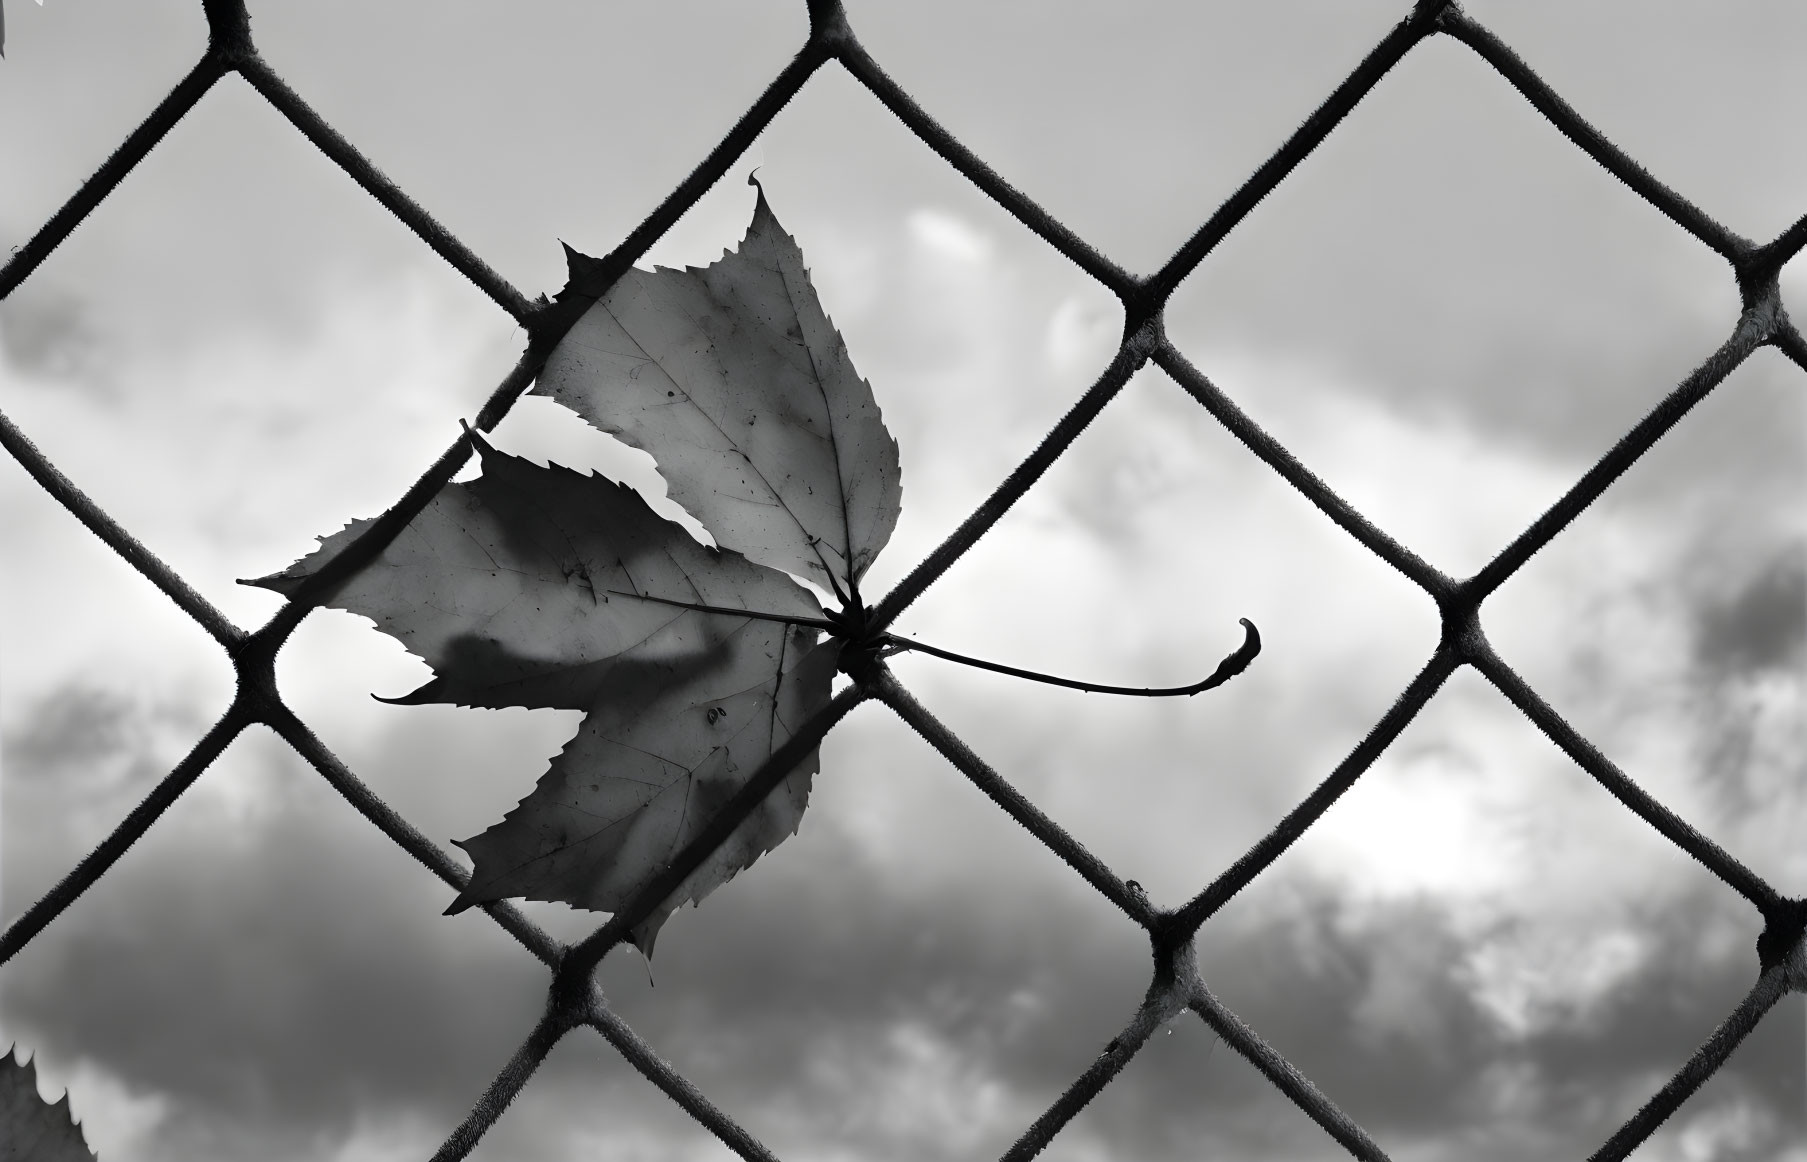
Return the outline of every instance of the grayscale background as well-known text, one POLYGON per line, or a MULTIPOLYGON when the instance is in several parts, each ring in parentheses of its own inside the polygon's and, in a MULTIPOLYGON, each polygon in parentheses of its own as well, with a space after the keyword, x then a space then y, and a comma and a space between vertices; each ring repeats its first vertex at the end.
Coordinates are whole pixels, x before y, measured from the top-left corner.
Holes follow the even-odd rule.
MULTIPOLYGON (((1475 572, 1731 332, 1739 304, 1727 266, 1583 156, 1467 48, 1436 38, 1414 51, 1180 289, 1166 323, 1191 361, 1380 527, 1453 575, 1475 572)), ((1322 823, 1200 932, 1200 964, 1213 991, 1372 1133, 1393 1158, 1523 1162, 1588 1155, 1704 1040, 1755 979, 1755 911, 1603 792, 1473 672, 1459 673, 1322 823)), ((233 582, 278 571, 348 520, 381 512, 450 441, 517 356, 526 337, 235 78, 226 78, 0 310, 0 405, 80 486, 243 626, 262 623, 280 598, 233 582)), ((1254 619, 1267 647, 1245 676, 1198 699, 1147 702, 1055 690, 911 655, 894 667, 925 704, 1088 848, 1170 908, 1192 897, 1316 785, 1396 697, 1436 644, 1436 611, 1151 369, 1139 375, 1021 504, 901 619, 898 631, 984 658, 1117 684, 1181 684, 1205 675, 1254 619)), ((428 1157, 539 1015, 545 971, 480 912, 441 917, 452 896, 259 727, 242 738, 115 868, 0 973, 0 1041, 35 1052, 48 1096, 65 1088, 103 1162, 381 1162, 428 1157)), ((610 1002, 666 1057, 787 1161, 882 1162, 996 1157, 1099 1052, 1140 1002, 1148 968, 1143 934, 875 703, 831 734, 801 834, 664 930, 652 970, 625 948, 601 968, 610 1002)), ((1805 893, 1803 373, 1760 351, 1488 603, 1484 623, 1504 658, 1633 778, 1790 896, 1805 893)), ((560 242, 605 254, 692 168, 805 39, 802 1, 266 0, 251 7, 263 55, 324 116, 475 251, 530 295, 563 286, 560 242)), ((888 590, 1005 476, 1107 364, 1122 322, 1113 299, 953 172, 833 64, 647 259, 669 265, 713 262, 747 227, 754 165, 903 449, 904 515, 869 584, 888 590)), ((849 2, 853 27, 886 70, 993 167, 1130 270, 1154 270, 1409 9, 1408 2, 849 2)), ((0 460, 0 728, 5 919, 16 918, 122 818, 228 704, 232 673, 216 646, 4 458, 0 460)), ((1766 241, 1807 210, 1807 7, 1785 0, 1472 0, 1468 7, 1630 155, 1741 235, 1766 241)), ((577 723, 575 713, 385 707, 428 671, 358 617, 314 613, 279 659, 283 692, 341 758, 437 843, 479 834, 524 796, 577 723)), ((22 244, 201 54, 206 32, 195 0, 9 0, 0 87, 0 245, 22 244)), ((1174 1023, 1053 1144, 1051 1159, 1313 1161, 1344 1156, 1328 1137, 1191 1016, 1174 1023)), ((727 1152, 590 1034, 569 1036, 476 1153, 494 1161, 725 1159, 727 1152)), ((1807 1161, 1807 1011, 1792 995, 1649 1145, 1639 1162, 1807 1161)), ((501 448, 613 474, 660 493, 650 462, 530 398, 495 433, 501 448)), ((536 904, 527 912, 568 938, 601 918, 536 904)), ((1807 258, 1782 274, 1794 316, 1807 319, 1807 258)))

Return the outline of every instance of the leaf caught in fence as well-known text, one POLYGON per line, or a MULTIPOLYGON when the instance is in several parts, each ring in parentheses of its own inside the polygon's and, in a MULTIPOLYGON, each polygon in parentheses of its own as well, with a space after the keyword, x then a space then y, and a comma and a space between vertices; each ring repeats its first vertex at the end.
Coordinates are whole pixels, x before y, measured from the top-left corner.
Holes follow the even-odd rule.
POLYGON ((55 1103, 45 1102, 39 1093, 34 1062, 19 1062, 14 1045, 0 1061, 0 1162, 95 1162, 96 1156, 87 1146, 79 1126, 74 1122, 67 1092, 55 1103))
MULTIPOLYGON (((1161 689, 1108 686, 1036 674, 896 637, 871 622, 857 583, 892 533, 902 504, 898 448, 809 282, 798 246, 777 222, 760 190, 746 239, 709 268, 628 272, 586 310, 549 355, 536 389, 654 456, 676 500, 700 519, 722 547, 706 548, 623 485, 502 454, 471 432, 484 472, 472 483, 448 483, 373 560, 312 599, 368 617, 432 666, 434 679, 395 703, 577 709, 586 714, 576 734, 517 808, 482 834, 462 842, 476 868, 449 911, 518 896, 619 913, 652 885, 772 755, 826 704, 845 648, 868 660, 911 648, 970 665, 1084 690, 1159 697, 1199 694, 1241 672, 1261 647, 1251 622, 1244 645, 1203 682, 1161 689), (788 574, 823 582, 842 602, 832 614, 788 574)), ((699 900, 797 831, 820 755, 812 750, 632 932, 648 957, 661 924, 683 902, 699 900)), ((375 523, 356 520, 282 573, 251 582, 292 596, 375 523)))
MULTIPOLYGON (((449 910, 509 897, 560 901, 595 910, 618 911, 646 886, 803 720, 827 703, 838 650, 806 625, 687 609, 634 596, 639 593, 810 621, 824 616, 815 597, 789 577, 728 551, 704 547, 625 486, 555 466, 544 468, 495 450, 475 435, 484 475, 466 484, 448 484, 374 562, 325 595, 324 603, 369 617, 433 667, 435 679, 396 702, 585 710, 579 731, 526 799, 500 823, 462 845, 476 860, 472 881, 449 910)), ((634 932, 645 953, 670 910, 704 896, 796 830, 818 761, 814 753, 634 932)), ((325 540, 316 552, 258 585, 290 594, 370 524, 361 520, 325 540)))
POLYGON ((695 515, 720 543, 760 563, 810 579, 839 594, 849 594, 893 531, 902 504, 898 446, 886 429, 870 387, 858 374, 811 286, 798 245, 774 218, 761 190, 742 246, 706 268, 629 270, 572 327, 549 357, 534 389, 569 407, 598 428, 652 454, 676 502, 695 515))

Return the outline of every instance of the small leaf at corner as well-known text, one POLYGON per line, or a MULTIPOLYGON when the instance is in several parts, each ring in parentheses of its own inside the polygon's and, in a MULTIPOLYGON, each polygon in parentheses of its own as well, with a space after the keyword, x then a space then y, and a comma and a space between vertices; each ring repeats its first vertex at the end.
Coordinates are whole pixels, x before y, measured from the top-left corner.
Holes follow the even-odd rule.
POLYGON ((55 1103, 46 1102, 39 1093, 34 1062, 19 1062, 14 1045, 0 1061, 0 1162, 95 1162, 96 1155, 88 1149, 79 1127, 74 1121, 67 1092, 55 1103))

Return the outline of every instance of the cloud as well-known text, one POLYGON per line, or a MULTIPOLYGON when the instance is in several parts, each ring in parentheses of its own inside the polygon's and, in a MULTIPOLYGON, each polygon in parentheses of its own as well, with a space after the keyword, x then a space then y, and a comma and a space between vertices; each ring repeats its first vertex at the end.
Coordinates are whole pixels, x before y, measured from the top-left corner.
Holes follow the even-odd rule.
POLYGON ((1061 301, 1048 322, 1046 343, 1048 360, 1055 371, 1063 376, 1076 377, 1098 373, 1107 365, 1115 354, 1122 326, 1115 313, 1105 309, 1101 304, 1078 297, 1071 297, 1061 301))
POLYGON ((81 380, 93 357, 98 340, 93 331, 93 323, 77 298, 33 282, 0 302, 0 349, 8 362, 25 375, 58 380, 81 380))
POLYGON ((203 793, 186 796, 116 868, 8 967, 8 1022, 32 1030, 61 1053, 98 1061, 129 1090, 168 1102, 173 1126, 192 1121, 204 1112, 294 1132, 345 1131, 359 1116, 423 1110, 443 1118, 474 1093, 537 1014, 544 970, 493 937, 460 947, 454 926, 436 922, 433 881, 290 759, 280 759, 269 745, 235 745, 206 779, 241 779, 268 763, 258 818, 239 817, 203 793))
POLYGON ((945 257, 963 265, 980 266, 991 260, 995 252, 995 245, 984 233, 955 214, 929 207, 914 210, 906 220, 907 227, 914 239, 945 257))
POLYGON ((1702 610, 1695 646, 1698 662, 1709 669, 1756 678, 1769 671, 1799 671, 1803 645, 1807 640, 1807 570, 1799 544, 1773 557, 1756 575, 1745 578, 1737 591, 1725 602, 1702 610))
POLYGON ((132 707, 122 696, 104 690, 77 686, 65 688, 36 703, 22 730, 6 740, 6 755, 15 777, 38 778, 70 773, 85 774, 90 772, 74 770, 128 750, 123 736, 131 720, 132 707))
MULTIPOLYGON (((831 753, 802 834, 670 925, 651 973, 620 950, 604 962, 603 987, 630 1024, 719 1104, 787 1157, 960 1157, 1002 1150, 1085 1066, 1135 1009, 1148 976, 1146 937, 1045 853, 1007 837, 1017 830, 917 745, 891 774, 831 753), (894 820, 902 845, 874 848, 858 814, 874 781, 926 780, 944 799, 935 818, 894 820)), ((144 1158, 226 1159, 253 1146, 276 1158, 385 1158, 438 1140, 462 1115, 537 1016, 545 972, 482 916, 439 917, 446 893, 271 742, 235 746, 208 780, 262 779, 261 812, 244 820, 202 794, 185 799, 110 876, 8 968, 7 1025, 62 1060, 80 1059, 139 1115, 144 1158)), ((1562 931, 1529 914, 1477 936, 1445 899, 1351 900, 1344 878, 1296 864, 1263 877, 1200 934, 1201 970, 1216 993, 1384 1142, 1434 1142, 1536 1126, 1567 1151, 1597 1141, 1698 1043, 1748 985, 1751 916, 1723 894, 1670 896, 1619 918, 1629 953, 1578 993, 1566 968, 1549 979, 1574 1002, 1530 1022, 1502 1017, 1488 958, 1565 948, 1562 931), (1702 944, 1702 931, 1730 924, 1737 940, 1702 944)), ((1325 1139, 1189 1015, 1071 1132, 1080 1155, 1088 1142, 1154 1159, 1191 1157, 1210 1142, 1257 1157, 1334 1156, 1325 1139)), ((579 1033, 530 1085, 531 1103, 497 1127, 496 1156, 550 1159, 575 1140, 609 1140, 655 1157, 688 1139, 681 1116, 589 1033, 579 1033)), ((1744 1103, 1761 1142, 1786 1140, 1803 1078, 1787 1012, 1777 1012, 1717 1078, 1709 1105, 1744 1103)), ((436 727, 395 720, 389 763, 359 763, 388 792, 399 777, 416 798, 464 781, 419 746, 436 727)))

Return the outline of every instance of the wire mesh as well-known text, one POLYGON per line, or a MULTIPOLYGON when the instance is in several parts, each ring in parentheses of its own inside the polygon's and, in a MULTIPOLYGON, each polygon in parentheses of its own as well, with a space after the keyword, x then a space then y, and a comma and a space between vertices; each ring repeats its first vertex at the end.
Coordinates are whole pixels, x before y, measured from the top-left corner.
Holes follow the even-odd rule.
MULTIPOLYGON (((15 290, 224 75, 237 72, 347 174, 527 331, 526 351, 479 411, 474 427, 490 432, 531 385, 538 369, 573 321, 720 179, 817 69, 837 61, 927 145, 1029 229, 1118 297, 1126 312, 1124 335, 1112 363, 999 487, 873 609, 875 628, 887 627, 1018 502, 1140 368, 1152 362, 1334 523, 1422 589, 1437 605, 1443 631, 1432 656, 1360 742, 1281 822, 1179 910, 1160 910, 1030 802, 912 696, 881 661, 874 661, 766 762, 697 839, 633 902, 578 944, 563 946, 505 901, 482 908, 553 972, 544 1015, 433 1158, 465 1158, 564 1035, 586 1025, 741 1158, 771 1160, 771 1152, 655 1053, 607 1005, 593 977, 598 965, 858 703, 873 699, 890 708, 977 787, 1150 935, 1152 979, 1137 1014, 1003 1156, 1031 1159, 1124 1068, 1160 1024, 1190 1009, 1354 1156, 1374 1162, 1387 1156, 1370 1136, 1209 990, 1197 971, 1193 942, 1197 929, 1298 839, 1378 758, 1454 672, 1470 664, 1609 793, 1754 905, 1763 921, 1756 983, 1716 1030, 1591 1158, 1624 1159, 1696 1091, 1789 989, 1807 991, 1807 899, 1787 897, 1634 783, 1547 704, 1491 647, 1480 625, 1480 605, 1757 349, 1770 345, 1807 372, 1807 345, 1783 311, 1779 269, 1807 244, 1807 215, 1761 246, 1734 234, 1639 166, 1563 101, 1513 51, 1449 0, 1420 0, 1298 128, 1152 276, 1133 276, 1056 220, 947 132, 883 71, 855 36, 839 0, 810 0, 808 41, 692 172, 603 260, 579 264, 559 301, 529 300, 434 220, 304 101, 257 55, 244 0, 202 0, 210 31, 206 54, 83 185, 0 269, 0 299, 15 290), (1437 570, 1368 521, 1242 411, 1165 336, 1162 311, 1174 290, 1410 51, 1437 34, 1464 43, 1518 90, 1564 137, 1731 265, 1743 307, 1733 333, 1537 519, 1475 575, 1460 581, 1437 570)), ((469 444, 457 441, 368 530, 316 573, 267 624, 251 632, 236 626, 67 479, 13 422, 0 413, 0 443, 51 495, 207 631, 231 656, 238 692, 217 722, 112 833, 0 936, 0 964, 10 960, 116 862, 249 724, 267 724, 360 813, 455 890, 469 874, 371 791, 280 698, 274 675, 276 653, 335 583, 370 563, 468 461, 469 444)))

